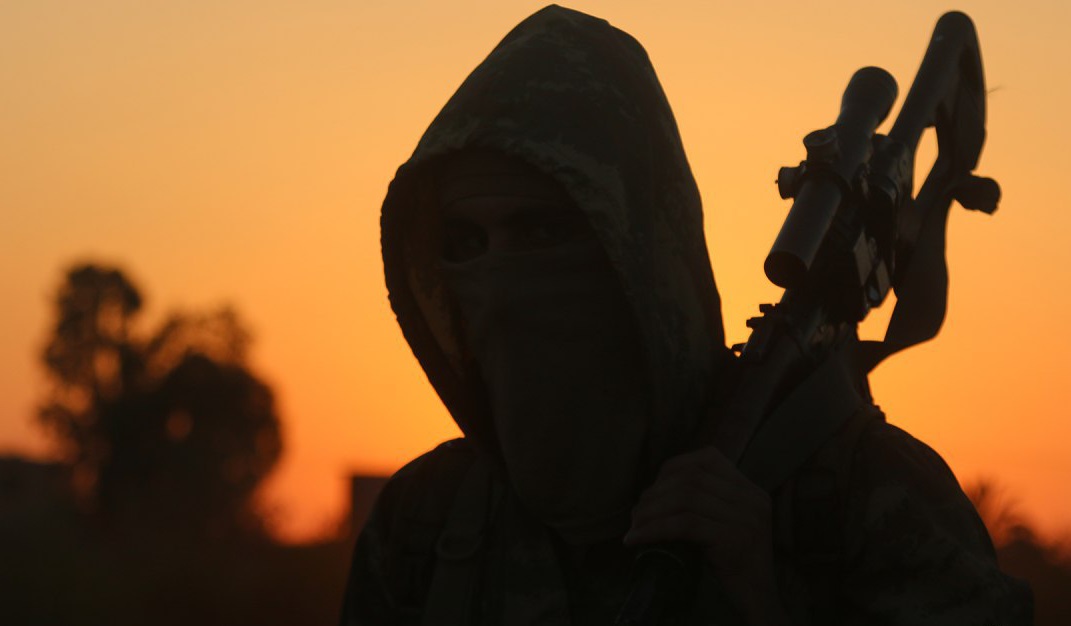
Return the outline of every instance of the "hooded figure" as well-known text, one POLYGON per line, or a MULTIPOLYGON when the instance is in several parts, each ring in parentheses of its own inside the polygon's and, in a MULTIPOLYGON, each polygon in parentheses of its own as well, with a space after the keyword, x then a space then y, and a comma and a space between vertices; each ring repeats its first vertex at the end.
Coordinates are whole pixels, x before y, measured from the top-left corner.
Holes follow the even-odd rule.
MULTIPOLYGON (((720 302, 706 251, 700 200, 673 116, 647 55, 636 40, 599 19, 551 5, 520 23, 467 78, 433 122, 391 184, 382 208, 382 245, 388 292, 402 331, 433 386, 465 435, 412 462, 389 482, 358 542, 347 595, 346 624, 449 623, 525 624, 610 623, 625 596, 635 547, 621 544, 638 511, 657 510, 661 483, 695 483, 682 467, 729 475, 733 470, 684 454, 733 377, 732 357, 724 345, 720 302)), ((1000 616, 1006 624, 1019 588, 996 569, 987 534, 937 454, 869 412, 811 463, 820 473, 877 445, 886 465, 872 470, 858 465, 835 482, 868 509, 868 521, 886 528, 887 516, 923 517, 940 541, 909 567, 934 563, 933 581, 957 581, 929 598, 910 586, 881 587, 886 563, 870 564, 862 525, 835 540, 836 560, 815 552, 785 511, 798 499, 797 479, 770 497, 732 475, 728 509, 748 509, 735 526, 751 528, 734 552, 709 548, 697 601, 680 613, 688 620, 805 621, 838 613, 842 597, 863 598, 843 615, 935 613, 951 593, 963 600, 948 615, 1000 616), (763 587, 752 606, 711 597, 733 587, 719 562, 752 557, 770 566, 740 588, 763 587), (856 577, 856 590, 840 589, 849 553, 861 572, 876 569, 874 578, 856 577), (940 516, 899 487, 912 480, 924 482, 940 516), (875 509, 868 502, 888 482, 897 496, 875 509), (950 571, 938 570, 950 553, 962 557, 950 571)), ((824 510, 838 522, 855 510, 839 504, 824 510)), ((650 541, 676 537, 648 533, 650 541)))
MULTIPOLYGON (((656 466, 692 432, 706 409, 719 361, 726 362, 718 295, 707 256, 699 195, 670 108, 644 51, 635 40, 602 21, 556 7, 541 11, 514 29, 457 91, 422 138, 412 159, 400 169, 383 204, 383 253, 390 299, 404 333, 429 378, 467 438, 486 455, 517 471, 515 455, 532 452, 544 476, 511 475, 516 481, 552 480, 548 489, 532 484, 522 492, 559 491, 570 483, 576 497, 563 499, 578 506, 611 488, 598 469, 624 472, 633 483, 656 466), (581 217, 594 236, 574 246, 514 247, 470 263, 443 263, 444 209, 475 194, 502 197, 547 196, 531 217, 541 229, 561 227, 545 214, 565 210, 581 217), (521 434, 500 430, 524 419, 519 412, 532 412, 527 451, 514 444, 521 434), (601 405, 606 421, 595 425, 577 417, 601 405), (614 440, 616 431, 642 429, 635 441, 614 440), (569 476, 548 476, 557 467, 569 476)), ((595 519, 544 520, 579 527, 564 532, 584 534, 595 519)), ((611 511, 587 511, 587 515, 605 518, 611 511)), ((627 517, 632 501, 619 503, 627 517)))

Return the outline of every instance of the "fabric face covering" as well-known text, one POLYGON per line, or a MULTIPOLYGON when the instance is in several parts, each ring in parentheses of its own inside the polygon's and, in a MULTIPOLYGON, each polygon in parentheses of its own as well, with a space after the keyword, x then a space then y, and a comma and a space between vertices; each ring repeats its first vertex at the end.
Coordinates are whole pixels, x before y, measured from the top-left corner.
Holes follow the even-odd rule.
MULTIPOLYGON (((476 363, 487 392, 499 444, 511 482, 522 503, 542 521, 571 543, 587 543, 620 536, 627 528, 648 426, 647 374, 633 315, 618 280, 595 234, 574 226, 584 218, 572 206, 567 219, 553 213, 517 218, 500 227, 491 227, 505 243, 489 241, 478 225, 467 224, 472 231, 453 235, 458 242, 442 262, 443 276, 460 315, 464 345, 476 363)), ((508 206, 526 203, 497 189, 495 195, 508 206)))
MULTIPOLYGON (((572 420, 601 419, 611 425, 588 428, 606 438, 588 446, 601 457, 619 449, 631 456, 640 444, 610 441, 639 421, 647 430, 639 482, 652 480, 663 460, 680 451, 710 414, 720 380, 732 358, 724 347, 719 301, 705 242, 701 202, 671 109, 646 52, 631 36, 598 19, 552 5, 516 27, 465 80, 425 131, 411 157, 399 168, 383 202, 381 218, 385 278, 392 309, 418 362, 472 449, 499 462, 509 450, 509 471, 534 511, 535 499, 527 474, 561 482, 554 461, 521 463, 518 451, 523 441, 506 422, 523 411, 539 418, 529 428, 552 423, 542 415, 550 408, 508 407, 522 374, 496 374, 476 360, 496 361, 493 346, 466 346, 468 326, 440 264, 442 211, 452 200, 479 195, 543 196, 548 178, 595 233, 628 302, 618 308, 617 294, 602 315, 625 315, 621 328, 634 322, 640 355, 606 356, 575 374, 595 385, 630 387, 621 380, 639 380, 637 371, 606 360, 624 359, 640 363, 643 383, 623 390, 630 397, 605 406, 602 413, 575 409, 572 420), (533 187, 516 183, 533 171, 542 179, 533 187), (491 411, 490 385, 495 385, 497 417, 491 411), (509 159, 528 167, 511 167, 509 159)), ((559 381, 538 381, 527 393, 552 397, 572 381, 563 375, 559 381)), ((510 338, 512 320, 482 334, 510 338)), ((572 367, 572 360, 547 356, 547 369, 572 367)), ((474 233, 472 250, 482 250, 481 235, 474 233)), ((606 471, 616 476, 634 473, 627 461, 623 472, 606 471)), ((568 445, 547 433, 542 440, 568 445)), ((635 339, 624 331, 623 346, 635 339)), ((569 495, 582 508, 583 498, 569 495)), ((607 503, 591 509, 612 510, 607 503)))

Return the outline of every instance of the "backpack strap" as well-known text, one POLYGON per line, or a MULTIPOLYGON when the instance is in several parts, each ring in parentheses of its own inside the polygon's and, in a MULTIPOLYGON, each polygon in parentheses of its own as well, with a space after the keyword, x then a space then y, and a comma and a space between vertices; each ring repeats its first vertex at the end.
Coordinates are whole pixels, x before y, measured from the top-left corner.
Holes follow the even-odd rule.
POLYGON ((476 615, 477 593, 480 583, 487 529, 499 499, 497 484, 492 478, 490 469, 484 459, 478 458, 473 462, 459 487, 440 535, 435 546, 436 564, 424 608, 422 625, 465 625, 473 623, 476 615))
POLYGON ((410 462, 390 479, 377 500, 371 520, 362 533, 366 547, 378 547, 381 553, 376 556, 383 589, 395 623, 413 625, 421 622, 436 563, 436 546, 459 490, 477 457, 476 453, 465 439, 455 439, 441 444, 433 450, 410 462))

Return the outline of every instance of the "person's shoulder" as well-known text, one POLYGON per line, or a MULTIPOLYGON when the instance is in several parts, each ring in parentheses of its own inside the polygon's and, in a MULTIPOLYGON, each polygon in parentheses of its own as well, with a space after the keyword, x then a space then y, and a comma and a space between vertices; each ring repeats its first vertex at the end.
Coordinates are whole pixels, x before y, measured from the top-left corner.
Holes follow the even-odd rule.
POLYGON ((465 438, 458 438, 441 443, 433 449, 413 459, 391 476, 385 485, 377 501, 376 507, 379 517, 399 515, 438 518, 442 517, 465 474, 476 458, 476 452, 465 438))
POLYGON ((444 477, 443 471, 446 470, 446 475, 453 474, 448 470, 452 467, 471 464, 475 457, 475 451, 467 439, 463 438, 457 438, 440 443, 431 450, 411 460, 400 469, 389 479, 388 484, 393 483, 399 484, 424 480, 433 480, 444 477))
POLYGON ((937 451, 903 429, 882 419, 867 427, 858 439, 852 462, 852 491, 863 526, 872 530, 882 529, 904 531, 904 526, 926 522, 933 525, 932 530, 956 538, 958 542, 988 557, 992 555, 993 549, 987 532, 970 501, 962 489, 953 471, 937 451))
POLYGON ((420 609, 435 560, 435 545, 458 488, 477 456, 467 440, 457 439, 443 443, 406 464, 387 481, 377 499, 370 516, 358 536, 353 555, 343 614, 342 624, 419 624, 420 609))
POLYGON ((1033 605, 1027 585, 1002 573, 997 564, 993 546, 984 524, 947 463, 933 448, 900 428, 883 420, 869 425, 859 437, 853 453, 851 487, 848 494, 847 553, 852 578, 845 586, 854 606, 871 612, 882 606, 889 623, 924 623, 943 624, 976 623, 1029 624, 1033 605))
POLYGON ((939 453, 930 446, 903 429, 882 419, 865 430, 859 438, 853 460, 854 474, 867 490, 888 491, 910 496, 915 501, 942 509, 965 509, 973 515, 973 506, 964 493, 953 471, 939 453))
POLYGON ((942 536, 988 559, 993 558, 993 548, 986 529, 947 463, 933 448, 896 425, 889 423, 881 410, 871 405, 853 415, 794 476, 789 493, 798 500, 802 496, 812 499, 825 493, 834 510, 828 517, 840 519, 849 552, 869 546, 885 545, 892 556, 903 553, 899 543, 916 541, 923 536, 942 536), (836 494, 828 494, 834 484, 836 494))
POLYGON ((924 442, 897 426, 882 419, 871 423, 859 437, 854 453, 853 466, 872 483, 912 484, 929 492, 936 490, 942 492, 951 491, 961 493, 954 473, 938 452, 924 442))

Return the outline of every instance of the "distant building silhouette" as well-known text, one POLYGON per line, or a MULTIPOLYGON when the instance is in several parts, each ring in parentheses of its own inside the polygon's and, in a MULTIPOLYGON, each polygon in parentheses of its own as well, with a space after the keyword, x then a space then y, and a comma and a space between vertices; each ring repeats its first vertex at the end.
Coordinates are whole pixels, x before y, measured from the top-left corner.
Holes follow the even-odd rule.
POLYGON ((44 509, 73 503, 74 495, 71 485, 71 467, 65 464, 54 462, 43 462, 16 456, 0 456, 0 520, 6 520, 44 509))

